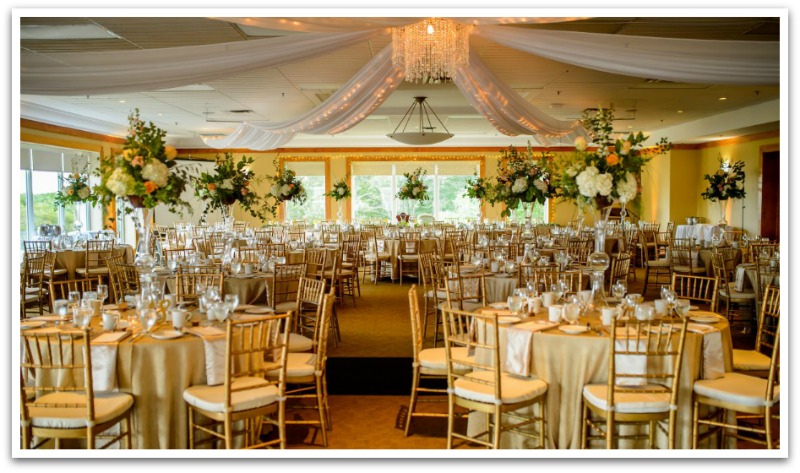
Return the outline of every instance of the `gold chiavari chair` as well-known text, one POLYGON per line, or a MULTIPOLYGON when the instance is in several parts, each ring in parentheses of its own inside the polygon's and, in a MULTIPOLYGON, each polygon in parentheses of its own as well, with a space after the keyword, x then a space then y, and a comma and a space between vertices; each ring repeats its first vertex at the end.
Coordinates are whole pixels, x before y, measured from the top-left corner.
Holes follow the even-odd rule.
POLYGON ((35 257, 32 252, 24 258, 23 267, 23 272, 20 285, 21 309, 20 317, 25 318, 27 311, 27 307, 33 304, 37 304, 39 316, 43 314, 43 307, 46 304, 51 312, 53 306, 48 297, 48 291, 44 284, 45 278, 45 253, 35 257))
MULTIPOLYGON (((660 257, 657 252, 652 253, 642 253, 643 257, 642 261, 645 268, 645 274, 642 292, 644 296, 650 286, 660 287, 663 284, 667 284, 671 281, 672 271, 671 259, 669 254, 664 258, 660 257), (663 276, 667 276, 667 280, 662 280, 663 276)), ((655 234, 651 232, 640 232, 639 236, 642 243, 647 246, 655 242, 655 234)))
POLYGON ((164 251, 165 262, 169 263, 169 262, 174 260, 183 261, 187 260, 193 255, 195 250, 191 248, 170 248, 162 250, 164 251))
POLYGON ((450 266, 442 270, 444 273, 444 283, 446 298, 444 307, 461 310, 473 311, 478 309, 487 305, 486 294, 485 277, 483 273, 461 274, 457 266, 450 266))
POLYGON ((765 289, 755 342, 754 349, 733 349, 733 370, 760 377, 767 377, 771 361, 770 356, 774 346, 774 342, 777 335, 777 328, 780 315, 780 287, 769 285, 765 289))
POLYGON ((606 449, 621 448, 620 440, 647 440, 647 448, 657 448, 657 431, 661 431, 666 437, 666 449, 675 449, 676 422, 683 356, 688 318, 679 319, 669 330, 664 330, 663 320, 640 321, 634 318, 619 319, 613 318, 610 332, 608 358, 608 381, 602 384, 589 384, 584 386, 581 442, 582 448, 589 448, 591 440, 603 440, 606 449), (624 433, 620 427, 632 425, 648 429, 647 433, 632 432, 624 433), (672 327, 680 328, 673 334, 672 327))
POLYGON ((608 285, 608 293, 611 293, 611 286, 619 280, 624 281, 627 286, 631 256, 630 254, 625 253, 621 253, 611 258, 611 264, 608 285))
POLYGON ((560 271, 558 268, 538 266, 534 268, 535 280, 536 287, 544 287, 544 291, 549 291, 552 285, 556 284, 560 281, 566 281, 569 293, 576 293, 584 289, 583 273, 581 271, 573 270, 560 271))
POLYGON ((779 244, 775 243, 751 243, 748 247, 748 262, 754 263, 758 262, 759 259, 766 260, 773 256, 774 252, 779 249, 779 244))
POLYGON ((24 256, 30 254, 35 256, 36 255, 42 254, 46 251, 52 251, 52 242, 49 240, 27 240, 23 242, 24 256))
POLYGON ((305 352, 311 350, 314 345, 313 334, 316 332, 322 308, 322 300, 325 294, 326 288, 325 281, 320 279, 314 279, 306 277, 301 277, 298 286, 295 325, 289 340, 289 352, 305 352))
POLYGON ((398 244, 397 259, 399 267, 399 281, 402 285, 404 275, 414 275, 419 281, 419 267, 418 263, 419 257, 419 253, 421 244, 419 232, 406 232, 401 235, 398 244))
POLYGON ((293 312, 287 313, 235 321, 228 317, 226 322, 224 383, 219 385, 197 385, 187 388, 183 395, 188 410, 189 428, 189 448, 222 442, 226 449, 234 448, 234 436, 244 436, 244 449, 278 446, 282 449, 286 447, 285 416, 286 364, 288 356, 288 338, 293 318, 293 312), (261 441, 260 436, 264 422, 274 426, 278 433, 277 438, 261 441), (198 438, 197 432, 205 433, 205 438, 198 438), (234 425, 241 425, 241 430, 234 431, 234 425), (275 374, 270 377, 266 377, 267 371, 275 374))
POLYGON ((281 312, 296 309, 298 289, 299 288, 300 278, 305 276, 306 272, 306 267, 305 263, 285 264, 275 264, 275 270, 272 278, 265 279, 267 294, 268 306, 272 308, 277 312, 281 312))
POLYGON ((201 291, 210 287, 216 287, 222 295, 223 281, 223 274, 220 272, 193 272, 195 271, 186 272, 180 271, 176 273, 175 285, 176 303, 191 305, 197 304, 199 298, 202 294, 197 290, 199 285, 201 291))
POLYGON ((780 342, 780 320, 777 319, 771 349, 768 354, 770 360, 766 378, 735 372, 726 372, 722 377, 708 380, 704 379, 695 381, 693 387, 692 438, 692 448, 697 449, 700 442, 716 435, 718 448, 730 445, 725 441, 728 436, 740 442, 751 442, 773 449, 780 447, 780 440, 777 435, 780 431, 779 426, 775 425, 780 419, 780 358, 779 354, 780 342), (701 426, 705 427, 704 432, 699 431, 701 426))
POLYGON ((55 448, 60 448, 62 439, 85 439, 87 449, 104 448, 123 443, 126 449, 131 449, 131 414, 134 403, 134 395, 117 392, 96 392, 93 383, 91 336, 89 330, 59 331, 53 332, 31 331, 21 333, 20 394, 20 409, 22 437, 22 449, 40 448, 50 439, 54 440, 55 448), (116 432, 112 432, 112 428, 118 424, 122 427, 116 432), (97 439, 102 441, 103 445, 98 445, 97 439))
POLYGON ((303 261, 306 265, 306 277, 311 279, 324 280, 324 271, 326 267, 329 252, 321 247, 316 249, 306 249, 304 253, 304 257, 303 261))
POLYGON ((676 293, 676 297, 682 299, 688 299, 701 304, 700 309, 713 312, 717 312, 717 300, 719 281, 717 278, 702 276, 695 276, 675 273, 672 278, 671 289, 676 293))
MULTIPOLYGON (((330 319, 335 301, 334 293, 327 293, 323 298, 318 322, 313 337, 314 342, 312 352, 308 353, 289 352, 286 356, 285 369, 285 382, 288 387, 285 392, 287 410, 306 410, 311 409, 317 411, 318 419, 311 419, 292 418, 285 421, 286 425, 305 425, 316 426, 321 434, 323 447, 328 447, 327 431, 331 429, 331 424, 327 384, 327 350, 330 325, 330 319), (302 403, 309 398, 314 403, 310 405, 302 403)), ((278 369, 266 372, 267 380, 279 380, 282 373, 278 369)))
POLYGON ((360 236, 350 237, 349 236, 344 238, 341 244, 341 267, 339 277, 346 279, 342 282, 343 286, 340 289, 340 295, 345 295, 349 293, 344 289, 349 290, 355 306, 355 295, 356 291, 361 298, 360 287, 360 281, 358 275, 358 268, 360 265, 360 236))
POLYGON ((124 255, 117 255, 106 258, 106 263, 109 269, 109 285, 111 289, 109 296, 111 301, 122 301, 124 296, 121 287, 119 271, 119 265, 124 263, 124 255))
POLYGON ((243 247, 234 250, 234 255, 243 263, 249 263, 258 264, 262 258, 268 258, 266 250, 263 250, 259 248, 243 247))
POLYGON ((267 258, 272 257, 287 257, 286 243, 268 243, 266 244, 261 244, 257 245, 257 249, 263 251, 267 258))
POLYGON ((391 254, 386 251, 385 240, 377 238, 377 232, 372 232, 367 243, 367 250, 364 257, 368 269, 364 274, 364 280, 369 273, 373 279, 373 283, 377 284, 378 280, 383 277, 391 277, 391 254))
MULTIPOLYGON (((447 390, 439 387, 427 386, 429 380, 447 380, 447 368, 445 347, 423 349, 425 324, 421 319, 419 304, 419 297, 416 285, 412 285, 408 293, 411 324, 413 357, 412 366, 412 385, 410 401, 405 423, 405 436, 410 435, 412 422, 415 417, 423 417, 446 418, 448 414, 432 412, 417 412, 417 402, 442 402, 446 400, 447 390)), ((467 354, 465 348, 456 348, 458 358, 466 358, 467 354)), ((458 370, 464 373, 471 371, 467 368, 458 370)))
POLYGON ((69 296, 69 292, 79 292, 82 296, 84 292, 96 290, 97 286, 100 282, 99 278, 95 277, 91 278, 68 280, 60 280, 50 281, 49 286, 50 299, 51 307, 53 307, 55 300, 62 299, 66 300, 69 296))
POLYGON ((106 265, 106 258, 113 255, 114 240, 89 240, 86 242, 84 267, 75 269, 76 275, 86 278, 91 277, 99 277, 107 280, 109 271, 106 265))
POLYGON ((756 295, 754 291, 747 292, 737 291, 735 278, 736 264, 736 250, 731 248, 717 248, 712 255, 712 264, 714 275, 719 281, 719 299, 726 304, 724 314, 733 328, 734 320, 737 324, 756 325, 756 295), (748 310, 743 310, 746 305, 748 310))
POLYGON ((535 377, 522 377, 504 372, 500 356, 500 330, 496 312, 489 314, 462 311, 448 308, 444 309, 445 357, 447 370, 448 422, 447 449, 455 448, 454 439, 460 439, 468 443, 475 443, 488 448, 499 449, 502 433, 510 432, 538 440, 538 448, 545 448, 545 422, 547 383, 535 377), (472 413, 483 413, 487 426, 485 431, 466 436, 455 430, 455 419, 464 415, 456 408, 472 413), (468 354, 475 353, 474 357, 464 356, 464 351, 468 354))
POLYGON ((697 258, 697 253, 692 250, 692 240, 687 238, 678 239, 672 238, 669 244, 669 253, 670 269, 673 274, 706 275, 706 268, 698 265, 697 258))

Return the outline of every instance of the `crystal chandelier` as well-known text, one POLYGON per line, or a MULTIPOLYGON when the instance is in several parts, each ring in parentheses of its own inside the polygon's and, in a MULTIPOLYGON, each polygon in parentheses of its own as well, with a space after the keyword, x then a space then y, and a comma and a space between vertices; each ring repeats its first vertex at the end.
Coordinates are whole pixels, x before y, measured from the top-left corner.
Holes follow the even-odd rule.
POLYGON ((403 69, 405 73, 405 80, 411 82, 417 82, 433 84, 450 81, 457 68, 468 63, 469 50, 468 35, 468 26, 448 19, 438 18, 432 18, 410 25, 393 29, 392 37, 393 45, 393 64, 403 69))

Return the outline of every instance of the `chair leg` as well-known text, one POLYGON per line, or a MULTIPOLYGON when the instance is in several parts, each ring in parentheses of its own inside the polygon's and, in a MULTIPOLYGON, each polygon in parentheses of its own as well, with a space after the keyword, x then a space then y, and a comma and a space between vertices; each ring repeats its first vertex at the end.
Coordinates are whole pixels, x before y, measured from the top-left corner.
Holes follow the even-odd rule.
POLYGON ((645 265, 645 270, 644 283, 642 291, 642 296, 646 295, 647 290, 648 286, 649 272, 650 269, 649 266, 645 265))
POLYGON ((188 416, 189 442, 188 449, 194 449, 195 442, 194 437, 195 434, 194 429, 194 425, 193 410, 191 406, 187 407, 188 416))
POLYGON ((419 380, 420 372, 419 374, 420 369, 417 365, 413 367, 412 382, 411 395, 409 405, 404 433, 407 438, 409 435, 411 424, 417 401, 418 393, 418 388, 419 380))
POLYGON ((322 437, 323 447, 328 447, 327 433, 328 429, 327 424, 327 419, 325 406, 323 396, 323 385, 321 376, 316 376, 316 395, 317 405, 320 422, 320 428, 322 437))

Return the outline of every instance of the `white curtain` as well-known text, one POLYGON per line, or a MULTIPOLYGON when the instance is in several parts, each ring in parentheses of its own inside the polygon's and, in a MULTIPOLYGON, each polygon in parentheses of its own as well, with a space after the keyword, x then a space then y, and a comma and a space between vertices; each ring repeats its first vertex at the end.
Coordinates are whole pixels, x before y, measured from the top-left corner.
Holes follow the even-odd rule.
POLYGON ((229 76, 229 75, 293 62, 324 54, 371 38, 382 33, 382 29, 340 33, 313 33, 248 41, 206 45, 126 51, 75 53, 21 54, 21 94, 54 95, 90 95, 105 93, 140 92, 182 86, 229 76))
POLYGON ((545 58, 606 72, 631 76, 691 83, 750 85, 779 83, 780 51, 779 42, 748 41, 722 41, 649 37, 531 29, 496 26, 479 26, 473 29, 473 34, 503 45, 545 58))
POLYGON ((391 45, 388 45, 356 74, 353 78, 326 101, 295 120, 276 123, 259 124, 252 122, 245 122, 229 135, 223 138, 205 140, 206 144, 215 148, 245 148, 253 150, 267 150, 279 147, 287 143, 298 133, 323 134, 335 134, 343 132, 359 123, 381 105, 390 94, 405 78, 402 70, 393 66, 391 59, 391 45))
POLYGON ((453 81, 474 108, 480 112, 497 130, 506 135, 533 135, 540 144, 547 146, 554 143, 572 143, 577 136, 587 136, 579 121, 562 121, 551 117, 540 110, 503 82, 485 66, 475 53, 471 51, 468 65, 462 66, 453 77, 453 81))

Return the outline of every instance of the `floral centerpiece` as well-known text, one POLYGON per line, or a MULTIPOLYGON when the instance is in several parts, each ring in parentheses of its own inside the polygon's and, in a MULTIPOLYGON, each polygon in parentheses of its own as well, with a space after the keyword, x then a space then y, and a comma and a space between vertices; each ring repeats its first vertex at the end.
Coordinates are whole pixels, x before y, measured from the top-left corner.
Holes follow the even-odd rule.
POLYGON ((150 211, 160 204, 166 205, 170 212, 182 215, 184 210, 192 211, 188 202, 181 198, 189 178, 189 166, 179 166, 175 160, 178 151, 172 146, 165 144, 166 132, 153 124, 143 122, 137 109, 129 117, 129 132, 121 154, 110 160, 101 159, 97 172, 102 182, 94 188, 101 203, 107 204, 119 197, 128 204, 117 210, 127 215, 136 209, 135 221, 139 235, 136 259, 142 269, 151 269, 156 263, 150 243, 150 230, 153 215, 150 211))
POLYGON ((72 166, 72 172, 62 179, 62 190, 55 195, 55 203, 60 207, 64 207, 70 204, 74 204, 88 202, 93 205, 97 203, 98 197, 89 184, 88 162, 85 162, 81 169, 77 169, 78 165, 77 161, 80 157, 73 159, 72 166))
POLYGON ((642 149, 642 144, 649 138, 641 132, 629 134, 625 139, 616 139, 611 136, 614 118, 613 109, 601 109, 584 111, 583 124, 597 149, 589 150, 587 140, 583 137, 578 137, 575 141, 576 153, 572 156, 566 156, 555 160, 553 167, 554 184, 558 196, 575 202, 579 207, 600 210, 610 207, 614 201, 620 201, 623 205, 635 199, 639 191, 638 177, 645 164, 655 156, 668 150, 671 146, 665 138, 661 139, 655 147, 642 149))
POLYGON ((267 211, 274 217, 277 215, 277 209, 283 202, 292 201, 301 204, 305 203, 307 199, 307 193, 300 179, 296 177, 296 173, 292 170, 285 167, 281 167, 276 159, 274 163, 276 170, 275 175, 267 178, 272 184, 270 188, 270 192, 265 197, 273 200, 272 204, 266 204, 267 211))
POLYGON ((324 195, 332 198, 337 201, 338 205, 337 217, 339 222, 343 222, 343 205, 338 202, 351 197, 351 190, 347 183, 349 177, 345 175, 345 177, 335 182, 332 187, 331 191, 325 194, 324 195))
POLYGON ((422 181, 422 177, 428 173, 420 167, 412 172, 403 174, 405 178, 405 182, 396 195, 397 198, 408 203, 409 207, 409 216, 413 218, 414 210, 418 201, 425 201, 430 199, 428 186, 422 181))
POLYGON ((520 154, 515 147, 511 146, 501 152, 501 158, 498 163, 497 180, 492 198, 493 202, 502 202, 507 207, 501 212, 501 216, 507 217, 522 204, 526 207, 526 220, 533 203, 544 204, 547 199, 553 196, 553 188, 551 187, 549 170, 544 166, 540 165, 540 160, 545 161, 551 158, 544 152, 538 160, 534 157, 529 143, 527 154, 520 154))
POLYGON ((347 183, 347 176, 333 183, 332 190, 324 195, 332 198, 338 202, 339 201, 351 197, 351 190, 347 183))
POLYGON ((251 185, 257 182, 255 173, 247 167, 253 163, 253 157, 242 156, 239 161, 235 162, 232 153, 226 152, 223 157, 217 156, 214 171, 201 173, 197 180, 197 186, 195 190, 195 196, 201 199, 205 204, 201 223, 210 211, 221 210, 226 218, 231 217, 231 207, 238 202, 241 207, 253 216, 262 220, 265 218, 263 209, 259 207, 262 199, 253 189, 251 185))
POLYGON ((738 161, 732 164, 724 161, 719 157, 720 167, 714 174, 705 174, 704 178, 710 185, 701 195, 705 200, 716 201, 731 199, 740 199, 746 196, 744 186, 745 174, 743 170, 744 166, 744 162, 738 161))
POLYGON ((744 187, 745 174, 743 170, 744 166, 744 162, 738 161, 732 164, 723 160, 721 156, 719 158, 720 165, 718 170, 713 174, 705 174, 704 179, 709 183, 709 187, 701 194, 704 200, 709 200, 713 202, 719 202, 720 208, 720 225, 727 225, 726 215, 729 200, 744 198, 746 194, 744 187))

